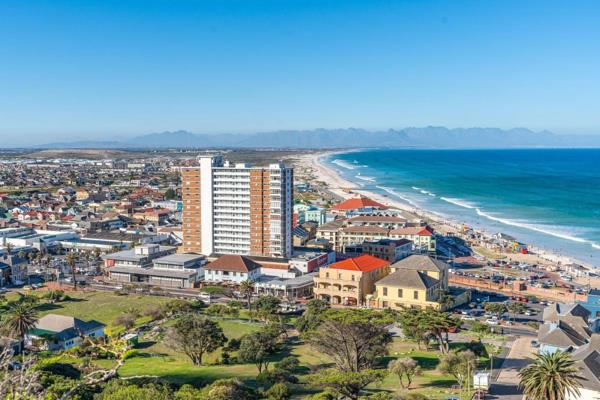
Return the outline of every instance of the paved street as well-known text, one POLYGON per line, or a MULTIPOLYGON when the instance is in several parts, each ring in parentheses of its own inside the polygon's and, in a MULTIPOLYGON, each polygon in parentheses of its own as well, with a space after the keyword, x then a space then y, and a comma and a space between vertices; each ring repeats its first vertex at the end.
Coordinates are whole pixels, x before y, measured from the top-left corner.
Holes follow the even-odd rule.
POLYGON ((533 356, 534 352, 530 342, 532 337, 524 336, 526 337, 520 337, 515 340, 507 357, 503 363, 497 381, 492 384, 488 398, 490 399, 513 400, 519 400, 523 398, 522 394, 518 388, 519 379, 518 374, 521 369, 528 364, 533 356))

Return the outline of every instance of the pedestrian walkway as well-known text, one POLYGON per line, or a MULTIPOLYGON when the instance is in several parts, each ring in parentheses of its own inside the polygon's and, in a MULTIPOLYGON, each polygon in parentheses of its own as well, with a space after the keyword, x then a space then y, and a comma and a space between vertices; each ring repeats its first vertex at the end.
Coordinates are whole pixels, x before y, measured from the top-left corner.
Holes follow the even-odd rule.
POLYGON ((518 373, 524 367, 529 364, 534 354, 530 341, 531 337, 519 337, 513 343, 509 352, 502 365, 497 381, 491 385, 489 397, 485 397, 490 399, 513 400, 521 400, 523 397, 522 393, 518 387, 519 381, 518 373))

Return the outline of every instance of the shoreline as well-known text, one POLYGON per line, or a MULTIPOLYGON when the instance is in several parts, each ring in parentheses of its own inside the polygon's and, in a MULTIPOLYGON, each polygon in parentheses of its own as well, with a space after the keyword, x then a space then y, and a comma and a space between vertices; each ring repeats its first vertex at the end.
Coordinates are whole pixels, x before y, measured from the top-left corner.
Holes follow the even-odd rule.
MULTIPOLYGON (((356 151, 361 149, 348 150, 328 151, 310 154, 299 158, 299 164, 310 169, 315 176, 315 180, 322 182, 327 190, 341 198, 346 199, 360 195, 366 196, 374 200, 391 207, 414 215, 422 219, 428 220, 436 231, 444 233, 460 233, 465 225, 459 221, 453 221, 436 213, 416 206, 408 200, 403 200, 399 194, 395 194, 392 189, 380 188, 384 191, 388 191, 389 195, 385 195, 369 190, 360 189, 356 184, 343 177, 339 172, 326 163, 325 158, 337 154, 345 154, 356 151)), ((559 263, 563 265, 575 263, 594 270, 594 266, 570 256, 563 256, 544 250, 533 244, 528 244, 529 254, 503 253, 508 259, 519 260, 534 258, 541 264, 555 264, 559 263)), ((480 235, 484 241, 492 240, 492 235, 484 229, 470 226, 473 231, 480 235)))

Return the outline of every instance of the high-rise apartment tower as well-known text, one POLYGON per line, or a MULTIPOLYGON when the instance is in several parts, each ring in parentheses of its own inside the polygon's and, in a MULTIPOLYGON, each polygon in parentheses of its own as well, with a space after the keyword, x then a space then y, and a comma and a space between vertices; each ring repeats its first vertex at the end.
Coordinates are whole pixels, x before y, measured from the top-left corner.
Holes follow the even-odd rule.
POLYGON ((183 230, 183 243, 184 251, 208 255, 215 254, 236 254, 290 258, 292 253, 293 169, 285 167, 282 163, 271 164, 267 167, 253 167, 244 163, 231 164, 218 155, 203 155, 198 157, 200 166, 182 168, 183 230))

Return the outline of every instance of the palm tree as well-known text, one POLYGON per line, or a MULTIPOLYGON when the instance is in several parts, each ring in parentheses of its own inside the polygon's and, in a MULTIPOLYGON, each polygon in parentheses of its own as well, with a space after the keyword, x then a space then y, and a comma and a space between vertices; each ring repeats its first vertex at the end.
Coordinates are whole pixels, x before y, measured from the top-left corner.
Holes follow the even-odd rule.
POLYGON ((37 316, 37 311, 34 305, 29 302, 23 302, 19 301, 10 305, 7 312, 2 320, 3 329, 6 331, 9 336, 20 339, 21 343, 21 348, 24 348, 25 336, 35 325, 38 319, 37 316))
POLYGON ((67 254, 66 260, 69 266, 70 266, 73 282, 75 292, 77 289, 77 283, 75 275, 75 268, 77 257, 77 256, 74 251, 72 251, 67 254))
POLYGON ((251 300, 255 289, 254 284, 251 280, 247 279, 247 280, 241 282, 239 290, 242 297, 246 298, 248 312, 251 308, 251 300))
POLYGON ((520 380, 520 386, 524 389, 524 393, 528 399, 535 400, 564 400, 570 397, 578 398, 580 394, 579 388, 581 387, 579 380, 583 378, 578 374, 578 368, 573 364, 575 363, 568 353, 560 351, 556 351, 552 353, 543 353, 536 355, 534 363, 529 365, 521 370, 519 374, 520 380))

